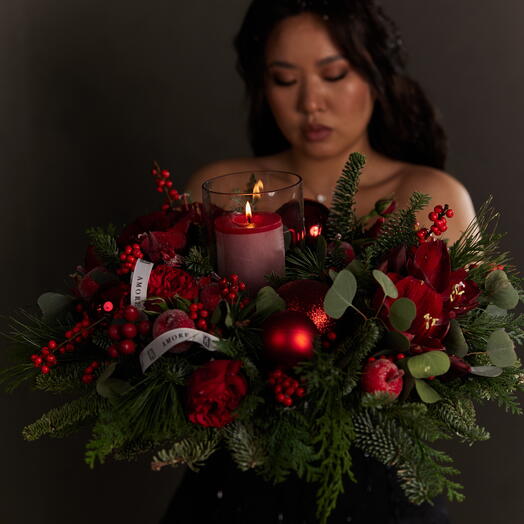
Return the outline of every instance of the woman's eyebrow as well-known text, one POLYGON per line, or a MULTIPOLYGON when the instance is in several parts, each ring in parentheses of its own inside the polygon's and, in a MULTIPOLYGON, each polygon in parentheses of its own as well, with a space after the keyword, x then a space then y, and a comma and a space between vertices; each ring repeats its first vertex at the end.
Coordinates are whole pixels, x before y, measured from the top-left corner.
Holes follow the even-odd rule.
MULTIPOLYGON (((316 66, 322 66, 333 62, 339 60, 345 60, 345 57, 341 55, 333 55, 321 59, 316 62, 316 66)), ((284 61, 276 60, 269 63, 267 67, 280 67, 288 69, 297 69, 297 66, 291 63, 284 61)))

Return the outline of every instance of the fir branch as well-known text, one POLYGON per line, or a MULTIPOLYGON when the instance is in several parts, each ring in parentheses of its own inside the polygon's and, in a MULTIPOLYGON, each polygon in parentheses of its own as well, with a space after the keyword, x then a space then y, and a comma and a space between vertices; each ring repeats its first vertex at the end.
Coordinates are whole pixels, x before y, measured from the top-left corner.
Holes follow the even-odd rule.
POLYGON ((87 391, 93 387, 83 383, 81 379, 84 373, 86 367, 85 363, 70 363, 57 366, 53 368, 52 372, 44 375, 40 373, 36 376, 35 383, 35 388, 41 390, 54 393, 61 393, 67 391, 87 391))
POLYGON ((365 156, 359 153, 351 153, 337 182, 333 197, 332 204, 328 220, 328 235, 330 240, 340 237, 342 240, 351 242, 357 232, 359 225, 355 210, 355 198, 358 188, 361 171, 364 167, 366 162, 365 156))
POLYGON ((317 280, 323 278, 325 270, 325 258, 318 255, 320 254, 308 247, 299 249, 297 248, 290 251, 286 257, 286 262, 285 277, 287 281, 294 280, 312 279, 317 280))
POLYGON ((442 434, 429 417, 419 417, 414 427, 412 417, 402 418, 398 412, 393 415, 384 410, 361 409, 354 418, 354 424, 356 435, 355 443, 363 452, 372 456, 384 464, 396 468, 402 489, 410 501, 416 504, 426 501, 430 502, 439 493, 446 490, 449 500, 463 500, 463 495, 458 491, 462 488, 458 483, 451 481, 446 477, 459 473, 456 469, 445 464, 451 462, 451 458, 444 453, 430 447, 417 433, 421 431, 428 432, 427 421, 432 429, 431 440, 442 434))
POLYGON ((488 440, 490 436, 489 432, 476 423, 476 413, 472 402, 468 399, 457 399, 455 402, 448 399, 443 400, 429 406, 429 413, 443 423, 445 427, 451 431, 453 435, 458 437, 461 441, 470 445, 478 441, 488 440))
POLYGON ((194 246, 190 248, 189 252, 185 258, 184 256, 184 266, 187 271, 193 275, 197 277, 210 275, 214 270, 208 255, 204 253, 202 248, 198 246, 194 246))
POLYGON ((192 471, 198 471, 209 457, 217 450, 220 443, 220 433, 215 430, 203 430, 196 433, 194 437, 175 442, 171 448, 167 450, 161 450, 152 458, 151 467, 154 471, 158 471, 167 466, 175 467, 181 464, 186 464, 192 471))
POLYGON ((414 245, 418 242, 414 226, 416 222, 416 213, 424 208, 430 202, 430 196, 416 192, 411 195, 409 205, 406 209, 399 210, 389 216, 382 227, 381 233, 369 247, 364 250, 363 257, 363 262, 369 267, 378 261, 392 249, 400 245, 414 245))
POLYGON ((115 239, 117 232, 116 227, 111 224, 106 227, 91 227, 86 230, 86 234, 96 253, 102 260, 105 264, 116 264, 119 262, 118 255, 118 247, 115 239))
POLYGON ((85 425, 91 420, 97 417, 100 411, 107 406, 107 401, 98 395, 94 391, 85 396, 53 409, 43 415, 40 419, 24 428, 22 434, 25 439, 31 441, 39 439, 43 436, 62 437, 76 430, 85 425))
POLYGON ((267 457, 267 451, 264 446, 264 442, 260 435, 257 435, 253 425, 249 423, 243 423, 239 421, 235 421, 224 428, 225 441, 235 462, 241 471, 246 471, 263 465, 267 457))

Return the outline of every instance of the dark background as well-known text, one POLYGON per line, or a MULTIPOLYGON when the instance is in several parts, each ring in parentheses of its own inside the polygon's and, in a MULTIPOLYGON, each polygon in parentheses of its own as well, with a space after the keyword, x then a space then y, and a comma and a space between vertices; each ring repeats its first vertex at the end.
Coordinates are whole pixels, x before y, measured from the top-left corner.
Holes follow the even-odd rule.
MULTIPOLYGON (((230 43, 249 1, 193 2, 118 0, 0 0, 0 132, 1 286, 0 312, 6 314, 17 307, 31 305, 41 292, 59 288, 83 256, 85 227, 110 222, 123 223, 160 203, 147 172, 153 159, 175 172, 180 189, 191 172, 208 161, 250 153, 245 136, 242 86, 234 71, 234 55, 230 43)), ((524 263, 524 251, 521 242, 522 148, 524 99, 522 95, 524 38, 520 23, 524 16, 522 0, 387 0, 384 6, 399 24, 410 54, 411 70, 428 91, 442 115, 450 137, 449 171, 467 186, 477 207, 491 193, 503 214, 500 227, 509 232, 508 241, 521 267, 524 263)), ((55 396, 23 392, 0 396, 2 418, 0 452, 0 524, 117 522, 156 523, 175 487, 177 471, 150 472, 147 459, 136 464, 109 463, 90 472, 82 462, 85 434, 69 439, 27 443, 19 436, 23 426, 60 401, 55 396)), ((496 521, 513 524, 523 521, 524 498, 520 496, 524 459, 520 449, 524 427, 523 418, 506 415, 493 408, 482 408, 480 418, 493 432, 493 440, 470 447, 447 444, 463 473, 460 479, 465 485, 466 502, 449 506, 455 523, 489 524, 496 521)))

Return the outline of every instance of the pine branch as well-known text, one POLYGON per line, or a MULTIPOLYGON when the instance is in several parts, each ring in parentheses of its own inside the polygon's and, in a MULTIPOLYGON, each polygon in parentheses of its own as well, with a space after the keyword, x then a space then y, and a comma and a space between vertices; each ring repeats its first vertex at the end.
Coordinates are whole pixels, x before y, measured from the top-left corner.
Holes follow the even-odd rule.
POLYGON ((287 281, 294 280, 312 279, 317 280, 323 277, 325 270, 325 256, 323 257, 316 251, 314 251, 308 247, 291 250, 286 257, 286 264, 285 277, 287 281))
POLYGON ((478 441, 488 440, 490 436, 489 432, 476 423, 476 413, 472 402, 468 399, 459 399, 454 402, 448 399, 444 400, 429 406, 429 413, 443 423, 445 427, 451 431, 453 435, 458 437, 461 441, 470 445, 478 441))
POLYGON ((430 196, 415 191, 410 198, 409 206, 405 209, 401 209, 389 216, 383 225, 380 235, 375 240, 363 253, 363 262, 369 267, 379 260, 392 249, 400 245, 417 245, 417 239, 414 227, 416 222, 416 213, 424 208, 430 202, 430 196))
POLYGON ((214 270, 208 255, 204 253, 201 247, 197 246, 194 246, 190 248, 188 255, 184 259, 184 263, 185 269, 193 275, 198 277, 202 276, 206 276, 212 273, 214 270))
POLYGON ((115 237, 117 232, 116 227, 111 224, 106 227, 91 227, 86 230, 86 234, 96 253, 102 260, 106 264, 116 264, 119 262, 118 255, 118 248, 115 237))
POLYGON ((84 425, 89 421, 97 417, 100 411, 107 406, 107 401, 93 392, 85 396, 70 402, 60 407, 52 409, 35 422, 25 427, 22 433, 24 438, 31 441, 36 440, 46 435, 59 438, 71 433, 84 425))
POLYGON ((328 221, 328 235, 330 240, 336 239, 339 234, 342 240, 351 242, 354 237, 359 225, 355 210, 355 198, 358 188, 361 171, 364 167, 366 162, 365 156, 359 153, 351 153, 337 182, 328 221))
POLYGON ((195 437, 182 440, 175 442, 171 448, 167 450, 161 450, 152 459, 151 467, 154 471, 158 471, 164 467, 169 466, 175 467, 181 464, 186 464, 192 471, 198 471, 204 464, 207 459, 217 450, 220 443, 220 436, 219 432, 211 430, 206 430, 197 433, 195 437))
POLYGON ((236 464, 237 464, 241 471, 246 471, 260 466, 264 464, 267 458, 267 451, 264 447, 263 440, 260 435, 257 435, 252 424, 236 421, 224 427, 224 434, 226 443, 236 464))
POLYGON ((93 387, 83 383, 81 379, 84 373, 86 367, 86 363, 70 363, 62 365, 53 368, 51 373, 45 375, 40 373, 36 376, 35 383, 35 388, 41 390, 54 393, 61 393, 67 391, 87 391, 93 387))

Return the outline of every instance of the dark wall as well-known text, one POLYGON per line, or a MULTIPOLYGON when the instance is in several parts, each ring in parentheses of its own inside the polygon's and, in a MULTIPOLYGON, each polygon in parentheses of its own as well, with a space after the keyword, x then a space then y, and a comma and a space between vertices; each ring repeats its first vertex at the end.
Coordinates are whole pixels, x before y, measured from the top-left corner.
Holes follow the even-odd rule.
MULTIPOLYGON (((30 305, 41 292, 62 287, 64 277, 82 260, 86 226, 111 222, 122 223, 159 203, 147 173, 153 158, 177 173, 180 188, 192 170, 213 159, 249 154, 243 123, 242 87, 235 74, 231 39, 248 4, 247 0, 197 3, 82 0, 1 0, 0 7, 0 149, 1 269, 3 276, 0 312, 5 314, 17 307, 30 305)), ((520 242, 522 170, 518 155, 523 130, 523 38, 519 23, 524 18, 524 4, 518 0, 495 2, 491 0, 387 0, 385 6, 401 27, 411 58, 412 71, 429 92, 443 116, 452 143, 448 170, 464 182, 478 206, 491 192, 502 214, 501 228, 509 232, 507 246, 512 248, 520 265, 524 264, 524 249, 520 242)), ((22 391, 0 399, 3 418, 0 449, 1 479, 0 523, 5 524, 110 522, 155 523, 175 487, 177 472, 150 473, 147 460, 134 464, 111 463, 90 471, 82 464, 84 434, 72 439, 25 443, 19 435, 23 426, 60 401, 54 397, 22 391)), ((463 473, 467 502, 450 507, 456 523, 520 523, 524 502, 518 495, 524 460, 519 448, 524 427, 522 420, 485 407, 480 418, 493 431, 493 440, 471 448, 450 446, 463 473)))

